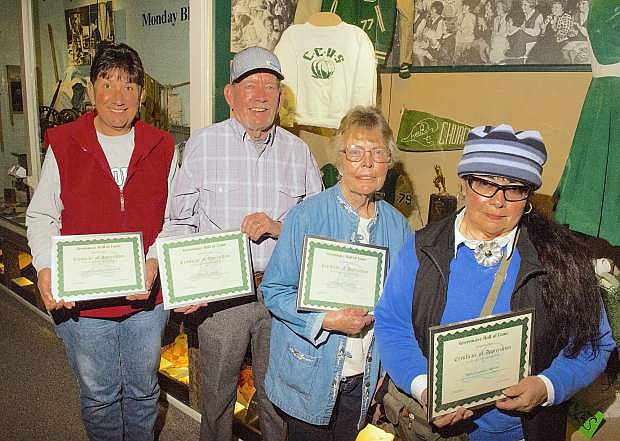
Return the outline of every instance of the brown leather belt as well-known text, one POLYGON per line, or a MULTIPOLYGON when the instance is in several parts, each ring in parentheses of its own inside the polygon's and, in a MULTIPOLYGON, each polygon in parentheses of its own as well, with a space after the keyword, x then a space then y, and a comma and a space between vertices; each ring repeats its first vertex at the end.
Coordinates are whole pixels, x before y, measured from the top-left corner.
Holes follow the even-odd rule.
POLYGON ((255 287, 258 289, 259 286, 262 281, 264 272, 254 272, 253 276, 254 276, 255 287))

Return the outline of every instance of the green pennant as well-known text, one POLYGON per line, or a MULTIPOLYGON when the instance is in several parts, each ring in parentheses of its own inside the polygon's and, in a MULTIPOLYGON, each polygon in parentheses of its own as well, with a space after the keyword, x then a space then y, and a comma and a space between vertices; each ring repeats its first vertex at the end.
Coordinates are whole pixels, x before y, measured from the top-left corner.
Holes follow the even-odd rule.
POLYGON ((454 150, 462 149, 465 141, 469 132, 472 127, 455 121, 415 110, 405 109, 401 116, 401 120, 397 138, 397 143, 400 150, 407 151, 431 151, 454 150))

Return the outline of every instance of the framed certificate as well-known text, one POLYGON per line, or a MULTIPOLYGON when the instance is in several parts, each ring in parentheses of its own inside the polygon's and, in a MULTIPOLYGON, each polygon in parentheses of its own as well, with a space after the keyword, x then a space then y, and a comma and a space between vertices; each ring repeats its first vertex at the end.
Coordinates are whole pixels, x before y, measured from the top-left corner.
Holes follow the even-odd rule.
POLYGON ((210 234, 199 234, 179 237, 157 238, 156 243, 158 254, 158 262, 165 310, 205 302, 209 302, 254 294, 254 283, 247 235, 238 231, 210 234))
POLYGON ((479 407, 495 401, 503 396, 502 390, 517 383, 530 374, 531 344, 534 320, 534 309, 527 309, 522 311, 494 316, 443 326, 430 327, 430 348, 428 362, 428 417, 429 421, 439 416, 455 411, 458 406, 469 408, 479 407))
POLYGON ((383 290, 388 252, 387 248, 377 246, 346 242, 315 236, 307 235, 304 240, 304 244, 298 291, 298 310, 336 310, 341 308, 354 306, 367 308, 372 311, 383 290))
POLYGON ((141 233, 122 233, 120 234, 70 235, 52 237, 52 293, 55 301, 78 301, 117 297, 138 293, 145 292, 144 255, 141 233))

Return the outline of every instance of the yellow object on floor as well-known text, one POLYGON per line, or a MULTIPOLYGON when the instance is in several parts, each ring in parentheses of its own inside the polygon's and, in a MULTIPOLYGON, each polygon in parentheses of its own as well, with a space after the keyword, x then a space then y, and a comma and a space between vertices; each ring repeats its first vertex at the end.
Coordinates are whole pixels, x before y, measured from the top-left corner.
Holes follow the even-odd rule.
POLYGON ((173 343, 162 348, 161 352, 160 365, 159 371, 171 378, 184 384, 189 384, 189 366, 188 351, 187 336, 184 332, 178 335, 173 343))
POLYGON ((357 436, 356 441, 390 441, 394 440, 394 435, 387 432, 369 423, 357 436))
POLYGON ((245 366, 241 371, 239 377, 237 388, 237 401, 247 407, 251 401, 256 389, 255 390, 253 379, 253 372, 251 366, 245 366))
POLYGON ((33 282, 30 280, 24 277, 18 277, 10 280, 12 281, 12 282, 21 287, 23 287, 33 285, 33 282))
POLYGON ((32 257, 29 253, 19 252, 18 257, 18 266, 20 270, 24 268, 32 263, 32 257))

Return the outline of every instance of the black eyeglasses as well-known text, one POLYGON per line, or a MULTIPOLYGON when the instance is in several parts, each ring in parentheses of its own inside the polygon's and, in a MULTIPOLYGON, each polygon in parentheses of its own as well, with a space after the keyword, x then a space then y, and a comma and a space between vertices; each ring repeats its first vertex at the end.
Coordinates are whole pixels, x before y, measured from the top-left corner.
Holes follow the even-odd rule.
POLYGON ((470 188, 477 194, 487 198, 491 198, 496 195, 497 192, 501 190, 503 193, 504 199, 509 202, 515 202, 527 199, 531 192, 531 188, 526 185, 515 185, 511 184, 507 185, 501 185, 491 181, 474 176, 467 176, 466 178, 470 188))
POLYGON ((381 147, 372 147, 367 150, 362 147, 354 145, 350 145, 352 146, 346 147, 342 151, 347 159, 352 162, 360 162, 363 158, 366 152, 370 152, 372 158, 374 162, 379 163, 386 163, 390 161, 390 155, 389 151, 385 148, 381 147))

